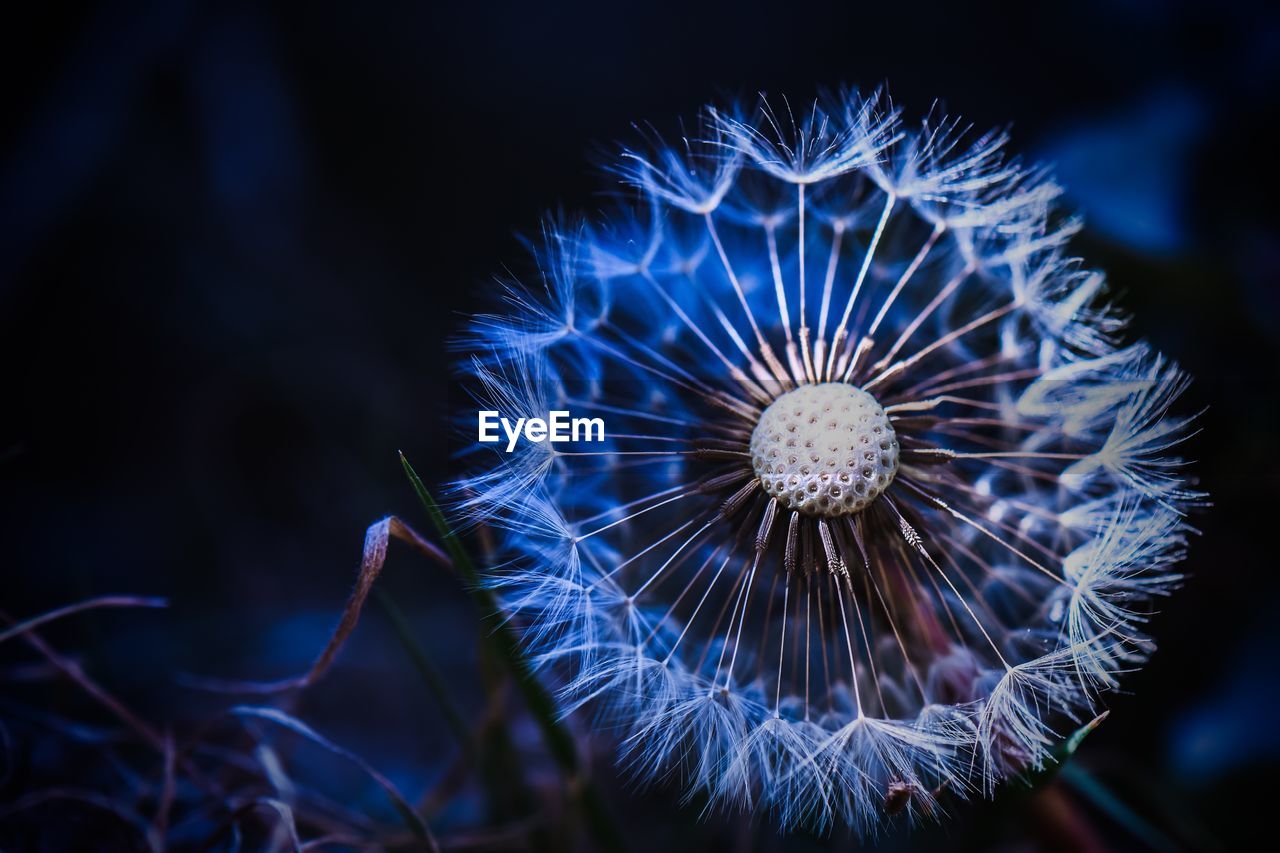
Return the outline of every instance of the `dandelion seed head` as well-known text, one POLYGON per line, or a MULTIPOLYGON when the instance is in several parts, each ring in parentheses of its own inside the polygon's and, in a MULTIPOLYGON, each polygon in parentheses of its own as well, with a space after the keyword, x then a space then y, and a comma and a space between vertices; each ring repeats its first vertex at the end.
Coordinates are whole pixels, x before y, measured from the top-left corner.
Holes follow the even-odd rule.
POLYGON ((613 170, 632 194, 605 222, 552 222, 537 253, 542 275, 534 286, 505 288, 506 312, 476 319, 466 340, 476 394, 485 407, 541 417, 550 406, 606 419, 606 440, 555 446, 522 442, 511 454, 478 451, 473 473, 454 484, 454 510, 464 522, 490 521, 501 534, 488 580, 536 658, 560 684, 564 711, 590 713, 617 736, 623 766, 641 782, 672 781, 713 808, 771 812, 780 825, 875 834, 888 822, 941 816, 945 799, 990 793, 1000 781, 1033 768, 1154 648, 1147 634, 1155 602, 1178 586, 1189 509, 1202 500, 1177 449, 1194 420, 1171 412, 1189 385, 1184 372, 1145 343, 1124 341, 1126 318, 1110 304, 1106 279, 1068 251, 1080 223, 1055 209, 1061 191, 1046 170, 1010 158, 1006 133, 978 134, 936 111, 913 126, 883 96, 843 92, 799 106, 777 98, 752 111, 710 109, 672 144, 647 129, 644 144, 625 148, 613 170))
POLYGON ((873 396, 845 382, 805 385, 783 393, 765 409, 753 431, 750 446, 753 471, 764 493, 773 496, 785 510, 797 510, 809 516, 841 517, 861 511, 888 487, 897 471, 899 446, 891 422, 873 396))

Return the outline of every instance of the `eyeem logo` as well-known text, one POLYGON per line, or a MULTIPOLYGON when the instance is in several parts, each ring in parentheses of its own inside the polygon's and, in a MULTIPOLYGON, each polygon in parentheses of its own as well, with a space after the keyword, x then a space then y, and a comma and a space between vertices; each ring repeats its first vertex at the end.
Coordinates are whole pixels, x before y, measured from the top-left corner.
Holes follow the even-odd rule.
POLYGON ((506 452, 513 452, 522 434, 526 440, 536 443, 547 441, 554 443, 583 441, 588 442, 603 442, 605 437, 604 423, 602 418, 571 418, 569 411, 552 411, 546 420, 539 418, 517 418, 514 423, 495 411, 478 411, 478 441, 482 443, 499 443, 504 435, 507 441, 506 452))

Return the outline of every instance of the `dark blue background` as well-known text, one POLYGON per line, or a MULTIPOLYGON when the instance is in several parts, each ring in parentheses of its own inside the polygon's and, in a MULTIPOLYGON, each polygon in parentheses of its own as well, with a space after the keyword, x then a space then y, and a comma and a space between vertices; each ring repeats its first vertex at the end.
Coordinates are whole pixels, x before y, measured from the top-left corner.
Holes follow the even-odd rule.
MULTIPOLYGON (((289 6, 173 2, 86 4, 4 19, 0 154, 0 608, 17 618, 108 591, 168 595, 168 612, 87 615, 45 632, 157 719, 187 720, 210 700, 173 685, 178 672, 269 679, 305 669, 349 590, 366 525, 387 513, 417 514, 394 452, 402 448, 430 484, 451 475, 449 419, 465 407, 446 344, 462 313, 488 306, 496 271, 530 272, 515 231, 532 232, 546 209, 593 210, 611 185, 589 165, 642 119, 666 128, 707 101, 765 90, 804 101, 818 86, 887 84, 912 116, 939 98, 980 127, 1012 122, 1017 151, 1053 162, 1088 225, 1076 248, 1109 275, 1142 333, 1198 376, 1186 406, 1209 408, 1190 453, 1214 498, 1187 566, 1193 577, 1153 626, 1162 650, 1111 704, 1116 713, 1089 742, 1089 759, 1132 781, 1148 813, 1182 815, 1194 827, 1178 837, 1230 843, 1266 826, 1280 753, 1275 507, 1280 490, 1276 373, 1280 363, 1280 239, 1275 228, 1280 16, 1253 3, 876 4, 507 3, 289 6)), ((385 626, 371 618, 305 708, 307 718, 412 788, 449 742, 385 626)), ((476 616, 454 581, 403 551, 386 579, 467 698, 476 616)), ((9 744, 4 801, 45 773, 79 774, 76 757, 39 761, 9 744)), ((13 642, 0 649, 0 695, 23 703, 30 651, 13 642)), ((628 815, 629 794, 615 795, 615 810, 628 815)))

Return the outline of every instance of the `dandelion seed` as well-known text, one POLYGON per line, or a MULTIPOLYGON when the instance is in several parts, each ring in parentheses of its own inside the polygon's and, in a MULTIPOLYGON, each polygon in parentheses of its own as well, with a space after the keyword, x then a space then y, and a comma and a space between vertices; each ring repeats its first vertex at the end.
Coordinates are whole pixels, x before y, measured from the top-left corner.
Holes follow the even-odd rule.
POLYGON ((618 734, 625 765, 642 781, 676 778, 715 807, 772 811, 782 825, 876 833, 886 820, 939 815, 939 798, 981 792, 1046 760, 1063 720, 1078 719, 1152 649, 1143 632, 1153 599, 1171 591, 1188 529, 1182 513, 1200 498, 1174 451, 1192 419, 1168 414, 1188 379, 1145 344, 1121 345, 1125 321, 1106 301, 1105 280, 1065 251, 1078 223, 1055 215, 1056 186, 1045 172, 1007 159, 1005 134, 970 135, 960 122, 933 115, 912 129, 880 98, 846 93, 794 111, 788 102, 763 103, 755 115, 709 110, 700 134, 623 153, 616 171, 639 197, 611 222, 547 227, 541 289, 507 288, 508 313, 477 320, 467 341, 485 409, 584 408, 609 420, 605 444, 581 448, 526 447, 490 458, 456 486, 458 513, 500 525, 508 558, 489 577, 539 660, 561 672, 565 712, 587 707, 618 734))

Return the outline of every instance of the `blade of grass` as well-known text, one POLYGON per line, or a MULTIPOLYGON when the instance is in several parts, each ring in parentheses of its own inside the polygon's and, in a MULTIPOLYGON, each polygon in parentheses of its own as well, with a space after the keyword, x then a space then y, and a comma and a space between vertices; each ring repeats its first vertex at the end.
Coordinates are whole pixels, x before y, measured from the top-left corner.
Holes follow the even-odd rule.
POLYGON ((1026 787, 1033 790, 1042 788, 1050 784, 1070 761, 1085 739, 1097 729, 1109 717, 1110 711, 1104 711, 1080 727, 1051 748, 1047 759, 1042 767, 1028 772, 1022 781, 1026 787))
POLYGON ((1062 767, 1060 777, 1083 797, 1150 849, 1157 851, 1175 851, 1183 848, 1172 840, 1153 824, 1130 807, 1099 780, 1075 762, 1062 767))
POLYGON ((375 592, 379 603, 386 613, 401 644, 432 695, 439 704, 448 724, 464 752, 471 758, 475 758, 476 750, 472 734, 460 709, 449 690, 443 677, 414 636, 408 621, 392 597, 379 587, 375 592))
MULTIPOLYGON (((575 744, 558 719, 555 704, 549 693, 535 677, 515 633, 507 622, 501 622, 488 636, 513 675, 524 700, 539 727, 555 760, 567 773, 576 774, 580 768, 575 744)), ((439 507, 404 455, 400 454, 401 462, 411 483, 438 533, 455 567, 467 583, 468 591, 486 617, 498 614, 500 609, 493 593, 482 585, 479 573, 461 541, 452 530, 439 507)))
MULTIPOLYGON (((622 837, 598 792, 581 771, 581 763, 574 740, 560 720, 554 700, 540 681, 536 678, 514 630, 508 622, 502 620, 488 635, 490 643, 507 666, 530 714, 541 731, 549 752, 577 790, 578 798, 588 828, 600 847, 609 850, 626 849, 622 837)), ((497 615, 501 610, 492 591, 482 585, 480 575, 466 548, 451 528, 443 513, 404 454, 399 453, 401 464, 428 516, 435 527, 448 554, 481 612, 487 615, 497 615)))

